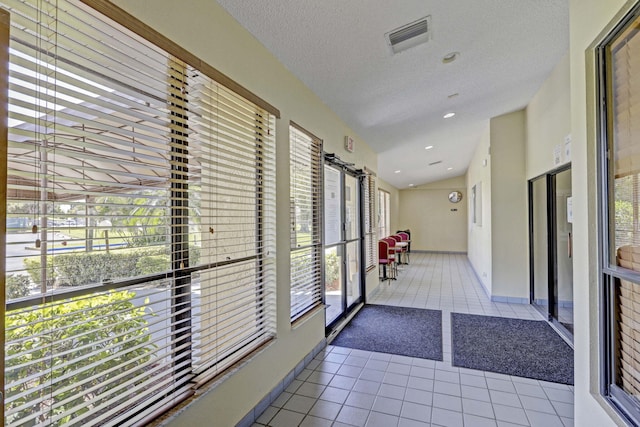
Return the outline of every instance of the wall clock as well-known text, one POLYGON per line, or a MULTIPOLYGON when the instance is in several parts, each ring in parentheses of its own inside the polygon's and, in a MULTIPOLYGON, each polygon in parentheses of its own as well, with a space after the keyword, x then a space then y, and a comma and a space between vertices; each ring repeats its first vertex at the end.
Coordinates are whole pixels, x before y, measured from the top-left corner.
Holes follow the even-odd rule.
POLYGON ((459 191, 453 191, 449 193, 448 197, 450 202, 455 203, 457 203, 461 201, 463 196, 461 192, 459 191))

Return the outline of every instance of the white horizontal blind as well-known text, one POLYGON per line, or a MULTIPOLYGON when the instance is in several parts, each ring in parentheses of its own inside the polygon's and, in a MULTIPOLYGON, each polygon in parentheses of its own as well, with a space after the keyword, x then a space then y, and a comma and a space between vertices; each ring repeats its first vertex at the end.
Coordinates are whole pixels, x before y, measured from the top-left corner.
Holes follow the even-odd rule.
MULTIPOLYGON (((613 200, 609 203, 610 215, 609 232, 613 234, 610 244, 611 263, 635 271, 640 271, 639 257, 640 231, 639 217, 640 211, 640 35, 640 19, 636 17, 626 30, 615 41, 611 47, 611 84, 612 126, 613 134, 611 150, 612 155, 609 161, 609 182, 613 200)), ((640 284, 621 279, 616 298, 617 314, 615 329, 617 356, 614 364, 616 372, 616 382, 637 407, 640 390, 640 373, 638 369, 638 361, 640 357, 640 343, 637 332, 640 313, 637 303, 640 299, 640 284)))
POLYGON ((76 1, 0 1, 0 6, 11 12, 9 103, 7 279, 5 425, 136 425, 193 392, 193 382, 218 374, 273 336, 273 260, 274 201, 273 118, 264 111, 218 85, 188 65, 76 1))
POLYGON ((376 178, 374 174, 369 172, 363 177, 364 183, 364 220, 365 242, 365 249, 366 271, 375 268, 377 264, 377 260, 376 256, 377 252, 376 242, 377 242, 376 236, 375 207, 376 183, 376 178))
POLYGON ((377 218, 378 225, 378 239, 382 239, 390 235, 390 194, 384 190, 378 189, 378 220, 377 218))
POLYGON ((194 306, 194 371, 201 375, 200 382, 216 374, 238 360, 237 354, 257 346, 274 333, 273 286, 275 281, 273 268, 275 219, 274 121, 268 114, 251 103, 235 95, 194 70, 189 70, 192 82, 187 98, 189 109, 187 126, 189 130, 189 201, 194 200, 187 209, 191 236, 198 240, 202 251, 199 265, 207 267, 193 274, 193 289, 199 296, 199 301, 194 306))
POLYGON ((322 141, 294 125, 290 125, 290 156, 291 238, 291 321, 294 321, 322 302, 322 216, 321 202, 322 198, 322 141))

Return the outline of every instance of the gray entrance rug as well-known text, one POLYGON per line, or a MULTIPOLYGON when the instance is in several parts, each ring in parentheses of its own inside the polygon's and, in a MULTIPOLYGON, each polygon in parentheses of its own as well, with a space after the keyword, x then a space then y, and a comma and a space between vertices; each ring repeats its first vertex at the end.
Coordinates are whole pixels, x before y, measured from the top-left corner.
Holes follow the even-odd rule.
POLYGON ((394 354, 443 361, 442 346, 442 313, 438 310, 434 310, 381 305, 365 305, 331 343, 332 345, 370 351, 394 354))
POLYGON ((573 385, 574 355, 572 349, 547 322, 457 313, 451 313, 452 335, 452 362, 454 366, 487 371, 565 384, 573 385))

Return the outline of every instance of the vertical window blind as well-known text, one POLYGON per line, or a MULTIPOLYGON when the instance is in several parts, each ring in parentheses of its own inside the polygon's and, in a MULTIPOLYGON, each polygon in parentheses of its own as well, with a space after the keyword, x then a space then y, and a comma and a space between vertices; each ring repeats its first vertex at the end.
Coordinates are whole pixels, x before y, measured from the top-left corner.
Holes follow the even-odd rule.
POLYGON ((241 360, 275 335, 274 271, 275 207, 274 115, 213 81, 208 75, 76 0, 27 1, 0 0, 0 6, 11 13, 7 188, 7 251, 5 357, 5 425, 141 425, 194 392, 195 388, 241 360))
POLYGON ((322 141, 293 123, 289 126, 290 138, 290 192, 291 204, 290 208, 291 228, 291 318, 292 322, 299 318, 322 302, 322 202, 323 195, 322 176, 322 141))
POLYGON ((375 212, 376 177, 372 172, 367 170, 363 178, 364 182, 364 222, 365 244, 365 249, 366 271, 376 268, 377 264, 377 260, 376 256, 377 252, 377 246, 375 212))

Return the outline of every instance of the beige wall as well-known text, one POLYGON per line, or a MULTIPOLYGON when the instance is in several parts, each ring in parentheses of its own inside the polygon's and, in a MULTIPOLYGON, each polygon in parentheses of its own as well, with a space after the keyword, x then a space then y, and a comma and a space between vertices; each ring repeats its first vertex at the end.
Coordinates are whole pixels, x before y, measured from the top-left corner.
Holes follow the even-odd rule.
POLYGON ((527 179, 531 179, 567 163, 570 159, 564 154, 565 138, 571 135, 571 110, 569 52, 561 60, 526 108, 526 136, 527 140, 526 151, 526 172, 527 179), (562 153, 560 163, 556 164, 554 160, 554 152, 556 148, 560 148, 562 153))
MULTIPOLYGON (((177 426, 215 425, 233 426, 249 411, 324 338, 324 314, 320 311, 292 329, 289 320, 289 239, 288 235, 289 207, 289 179, 288 126, 291 119, 323 140, 326 151, 335 153, 346 161, 377 170, 377 155, 306 87, 288 71, 258 42, 215 2, 204 0, 187 0, 180 2, 180 10, 177 14, 173 0, 114 0, 113 2, 278 108, 283 116, 276 123, 277 161, 277 232, 276 250, 277 254, 277 340, 211 391, 199 397, 170 424, 177 426), (343 144, 345 134, 355 138, 355 152, 345 152, 343 144)), ((377 284, 377 273, 374 269, 367 277, 377 284)))
POLYGON ((615 21, 620 19, 624 9, 628 10, 635 1, 613 0, 570 0, 570 41, 571 103, 572 163, 574 255, 573 267, 574 277, 574 316, 576 325, 574 338, 575 352, 575 426, 609 426, 622 423, 599 395, 599 351, 600 343, 598 314, 601 309, 598 296, 597 246, 596 223, 596 145, 595 116, 597 103, 594 93, 594 67, 592 43, 601 41, 606 32, 610 31, 615 21))
POLYGON ((529 293, 528 262, 528 229, 527 186, 525 172, 525 111, 521 110, 493 118, 490 122, 491 148, 491 200, 492 206, 491 215, 493 224, 491 246, 493 260, 492 279, 492 298, 509 298, 528 299, 529 293))
MULTIPOLYGON (((570 155, 565 154, 565 140, 568 135, 570 140, 571 118, 570 73, 570 57, 568 51, 532 99, 526 109, 526 132, 527 136, 526 153, 526 170, 527 179, 538 177, 571 161, 570 155), (555 149, 561 150, 560 162, 555 161, 555 149)), ((548 279, 546 197, 546 180, 536 181, 534 197, 534 207, 536 218, 534 229, 534 261, 535 299, 548 299, 548 279)), ((570 279, 571 266, 566 257, 559 257, 559 263, 561 288, 558 297, 563 302, 572 300, 573 289, 570 279)), ((567 247, 566 225, 560 232, 558 245, 559 252, 567 247)), ((567 187, 570 192, 570 181, 565 184, 560 183, 559 189, 567 187)), ((558 179, 568 178, 567 174, 561 174, 558 179)))
POLYGON ((466 229, 467 211, 467 194, 465 176, 458 177, 418 186, 413 188, 400 191, 399 229, 411 229, 411 250, 455 252, 467 252, 467 233, 466 229), (461 202, 454 204, 448 201, 448 194, 455 189, 464 194, 461 202))
MULTIPOLYGON (((472 188, 478 185, 482 187, 482 192, 478 208, 481 212, 482 223, 473 223, 471 216, 467 219, 468 241, 468 259, 489 296, 492 291, 492 252, 487 248, 491 248, 492 223, 491 218, 492 207, 491 200, 491 168, 492 162, 490 152, 490 132, 488 124, 481 137, 468 168, 466 179, 467 194, 471 194, 472 188)), ((472 212, 471 198, 467 197, 468 212, 472 212)))
POLYGON ((470 215, 467 220, 468 240, 468 256, 472 266, 488 294, 495 300, 502 301, 523 302, 528 301, 529 291, 528 266, 528 230, 527 185, 525 174, 525 153, 526 145, 525 116, 524 109, 515 112, 492 118, 477 147, 468 169, 466 179, 467 193, 470 195, 474 186, 481 188, 481 221, 473 222, 471 200, 468 203, 470 215))

